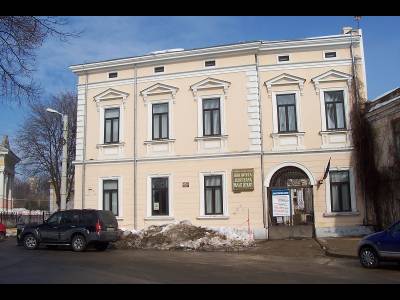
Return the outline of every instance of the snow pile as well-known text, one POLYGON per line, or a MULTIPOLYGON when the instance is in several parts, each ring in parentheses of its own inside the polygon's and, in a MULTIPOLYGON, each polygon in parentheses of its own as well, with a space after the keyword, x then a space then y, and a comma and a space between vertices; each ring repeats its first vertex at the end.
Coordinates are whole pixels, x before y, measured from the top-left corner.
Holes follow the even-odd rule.
POLYGON ((210 228, 195 226, 188 221, 183 221, 165 225, 152 225, 145 229, 139 231, 121 230, 120 238, 115 244, 116 248, 125 249, 147 249, 170 250, 174 249, 189 250, 202 250, 206 251, 219 250, 231 251, 236 250, 242 250, 246 248, 254 246, 255 242, 253 236, 248 234, 246 230, 235 229, 231 228, 210 228))

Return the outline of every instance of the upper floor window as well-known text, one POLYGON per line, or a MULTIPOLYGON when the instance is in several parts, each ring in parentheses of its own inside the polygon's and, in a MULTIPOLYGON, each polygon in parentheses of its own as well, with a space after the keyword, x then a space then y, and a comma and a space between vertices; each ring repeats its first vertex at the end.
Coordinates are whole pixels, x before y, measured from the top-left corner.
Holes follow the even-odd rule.
POLYGON ((289 62, 290 60, 290 56, 288 55, 279 55, 278 58, 278 62, 289 62))
POLYGON ((108 73, 108 78, 117 78, 118 76, 118 72, 112 72, 108 73))
POLYGON ((168 139, 169 137, 169 115, 169 104, 167 103, 162 103, 160 104, 153 104, 152 107, 152 138, 153 140, 164 139, 168 139))
POLYGON ((336 51, 325 51, 324 54, 324 58, 327 59, 332 59, 337 57, 337 55, 336 51))
POLYGON ((112 108, 108 109, 105 109, 104 114, 104 143, 118 143, 119 141, 119 131, 120 113, 120 109, 118 108, 112 108))
POLYGON ((118 180, 103 180, 103 209, 111 211, 115 214, 113 215, 118 215, 118 180))
POLYGON ((164 71, 164 66, 159 66, 154 68, 154 73, 163 73, 164 71))
POLYGON ((398 159, 399 157, 400 159, 400 119, 397 119, 393 121, 392 126, 393 132, 393 136, 395 148, 396 154, 398 159))
POLYGON ((208 60, 206 61, 205 62, 205 67, 212 67, 216 66, 216 61, 214 60, 208 60))
POLYGON ((343 89, 338 91, 325 91, 324 94, 326 120, 327 129, 330 130, 346 129, 345 111, 344 104, 344 93, 343 89))
POLYGON ((332 212, 342 212, 351 211, 351 197, 350 188, 349 171, 347 170, 345 171, 330 171, 329 173, 331 194, 331 208, 332 212))
POLYGON ((296 105, 296 98, 295 100, 296 95, 294 94, 282 94, 276 95, 277 106, 278 120, 278 130, 280 133, 291 132, 297 132, 296 105))
POLYGON ((220 108, 220 99, 218 98, 212 98, 208 99, 203 99, 203 135, 206 136, 214 136, 221 135, 221 131, 220 108))

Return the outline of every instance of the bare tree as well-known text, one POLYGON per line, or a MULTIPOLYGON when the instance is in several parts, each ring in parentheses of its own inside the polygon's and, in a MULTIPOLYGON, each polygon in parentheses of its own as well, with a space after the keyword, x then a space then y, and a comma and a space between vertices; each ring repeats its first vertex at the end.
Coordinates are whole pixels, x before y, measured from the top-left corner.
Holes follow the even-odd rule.
POLYGON ((5 101, 14 101, 21 103, 24 98, 30 100, 35 98, 39 90, 39 86, 32 78, 35 63, 36 51, 48 37, 52 36, 57 37, 64 41, 73 36, 78 36, 78 33, 66 32, 61 30, 67 23, 66 18, 50 16, 0 16, 0 100, 5 101))
POLYGON ((71 162, 75 159, 76 120, 77 96, 72 93, 68 92, 53 96, 49 101, 36 102, 29 104, 30 112, 23 124, 18 131, 16 141, 17 149, 19 154, 22 159, 22 168, 26 176, 46 176, 51 182, 54 187, 58 206, 60 206, 61 194, 61 170, 63 139, 63 130, 61 117, 59 115, 46 112, 47 107, 53 108, 62 113, 68 115, 69 123, 67 144, 68 142, 67 173, 67 203, 71 198, 74 179, 74 167, 71 162))

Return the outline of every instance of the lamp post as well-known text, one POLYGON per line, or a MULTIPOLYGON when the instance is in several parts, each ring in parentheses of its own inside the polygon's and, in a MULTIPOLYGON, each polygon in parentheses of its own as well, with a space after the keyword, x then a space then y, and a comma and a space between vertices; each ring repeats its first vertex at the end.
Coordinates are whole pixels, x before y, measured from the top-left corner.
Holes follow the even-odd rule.
POLYGON ((68 115, 64 114, 61 113, 53 109, 47 107, 46 111, 51 113, 55 113, 59 115, 63 118, 63 139, 62 164, 61 185, 61 198, 60 209, 65 211, 66 207, 67 185, 67 153, 68 125, 68 115))

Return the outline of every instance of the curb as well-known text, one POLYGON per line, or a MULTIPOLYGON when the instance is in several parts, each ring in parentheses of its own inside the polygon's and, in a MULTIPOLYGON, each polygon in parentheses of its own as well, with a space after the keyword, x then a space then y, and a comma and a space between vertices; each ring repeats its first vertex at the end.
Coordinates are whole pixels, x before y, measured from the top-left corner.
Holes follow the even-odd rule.
POLYGON ((335 253, 330 251, 326 243, 317 238, 314 238, 314 239, 318 245, 319 245, 326 256, 338 258, 356 259, 358 259, 358 257, 354 255, 350 255, 335 253))

